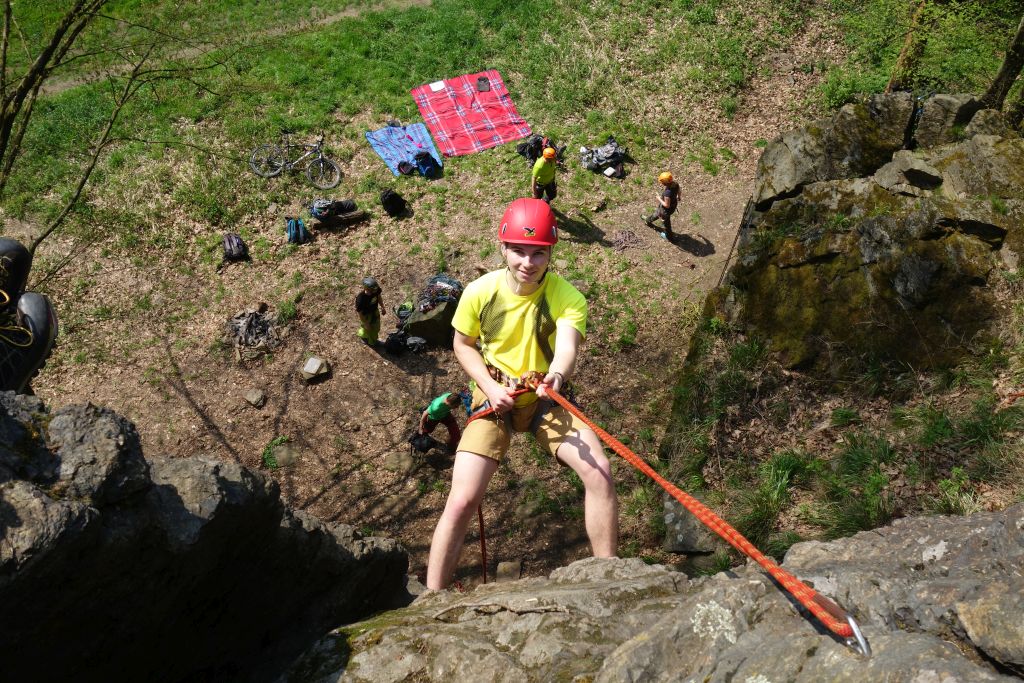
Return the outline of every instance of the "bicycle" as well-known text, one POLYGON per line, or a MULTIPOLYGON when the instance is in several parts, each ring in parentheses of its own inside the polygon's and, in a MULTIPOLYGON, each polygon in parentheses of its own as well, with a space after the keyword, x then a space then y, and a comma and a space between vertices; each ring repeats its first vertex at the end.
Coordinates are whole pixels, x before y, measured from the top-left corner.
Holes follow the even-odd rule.
POLYGON ((283 128, 280 144, 266 144, 258 146, 251 154, 249 164, 253 172, 262 177, 270 178, 279 175, 285 170, 293 170, 306 159, 310 159, 305 168, 306 177, 317 188, 326 190, 336 187, 340 182, 341 170, 335 162, 324 155, 323 150, 324 134, 320 135, 314 144, 292 143, 289 136, 295 132, 283 128), (293 160, 291 158, 297 150, 303 152, 299 157, 293 160))

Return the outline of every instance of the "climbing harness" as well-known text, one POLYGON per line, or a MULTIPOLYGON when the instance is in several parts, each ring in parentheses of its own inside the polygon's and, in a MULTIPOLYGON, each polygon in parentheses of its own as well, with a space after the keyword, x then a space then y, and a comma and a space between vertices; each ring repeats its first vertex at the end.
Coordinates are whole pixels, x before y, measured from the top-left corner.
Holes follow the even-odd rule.
MULTIPOLYGON (((621 442, 584 415, 578 408, 558 392, 548 388, 545 395, 580 419, 597 434, 602 441, 631 465, 651 478, 678 501, 701 522, 738 550, 759 564, 784 588, 834 634, 842 638, 847 646, 865 657, 871 657, 871 649, 854 618, 831 599, 819 593, 788 572, 762 553, 733 527, 702 503, 663 478, 641 458, 621 442)), ((519 387, 510 394, 514 397, 537 389, 544 373, 531 372, 523 375, 519 387)), ((494 413, 493 407, 487 407, 471 416, 469 421, 494 413)), ((482 513, 480 519, 482 545, 484 540, 482 513)))

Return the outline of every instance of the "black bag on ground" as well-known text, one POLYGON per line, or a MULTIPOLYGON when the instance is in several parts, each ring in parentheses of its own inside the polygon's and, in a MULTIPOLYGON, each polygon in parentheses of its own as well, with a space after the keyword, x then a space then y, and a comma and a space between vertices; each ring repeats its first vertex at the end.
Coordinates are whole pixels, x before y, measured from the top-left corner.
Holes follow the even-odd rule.
POLYGON ((386 352, 395 355, 401 354, 406 348, 406 342, 408 335, 403 331, 396 331, 389 334, 384 341, 384 348, 386 352))
POLYGON ((242 239, 237 233, 225 233, 223 236, 223 257, 225 261, 239 261, 248 258, 248 251, 247 246, 242 239))
POLYGON ((439 448, 443 445, 431 436, 430 435, 415 433, 408 440, 412 448, 419 453, 426 453, 435 448, 439 448))
POLYGON ((397 217, 405 213, 408 205, 405 199, 392 189, 389 188, 382 191, 380 198, 381 205, 386 213, 392 217, 397 217))
POLYGON ((417 169, 421 175, 428 178, 432 178, 436 177, 440 174, 441 168, 437 161, 429 151, 425 150, 420 150, 414 157, 414 161, 417 169))

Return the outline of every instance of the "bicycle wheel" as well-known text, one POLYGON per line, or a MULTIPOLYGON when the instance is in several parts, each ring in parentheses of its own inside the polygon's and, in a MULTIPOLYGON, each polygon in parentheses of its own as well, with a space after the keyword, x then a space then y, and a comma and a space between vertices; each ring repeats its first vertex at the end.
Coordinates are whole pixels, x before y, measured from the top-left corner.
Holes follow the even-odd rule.
POLYGON ((284 154, 281 149, 274 145, 266 144, 258 147, 252 152, 249 163, 250 167, 254 173, 262 177, 274 177, 280 174, 285 166, 285 159, 284 154))
POLYGON ((320 189, 330 189, 335 187, 339 184, 341 177, 341 173, 340 169, 335 162, 325 157, 321 157, 311 161, 306 170, 307 177, 314 186, 320 189))

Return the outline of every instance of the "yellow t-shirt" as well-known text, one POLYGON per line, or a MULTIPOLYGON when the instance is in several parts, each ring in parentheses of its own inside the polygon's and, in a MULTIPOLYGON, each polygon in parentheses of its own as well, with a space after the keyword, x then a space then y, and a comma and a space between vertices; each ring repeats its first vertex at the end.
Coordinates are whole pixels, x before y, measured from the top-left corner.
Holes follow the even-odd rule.
MULTIPOLYGON (((587 313, 587 302, 581 293, 561 276, 548 272, 539 288, 529 295, 519 296, 507 285, 505 268, 487 274, 468 284, 459 301, 452 323, 455 329, 466 336, 478 338, 485 362, 515 378, 528 371, 547 372, 554 355, 556 332, 559 326, 570 326, 585 336, 587 313)), ((521 398, 532 397, 526 403, 535 399, 535 395, 528 394, 521 398)))

